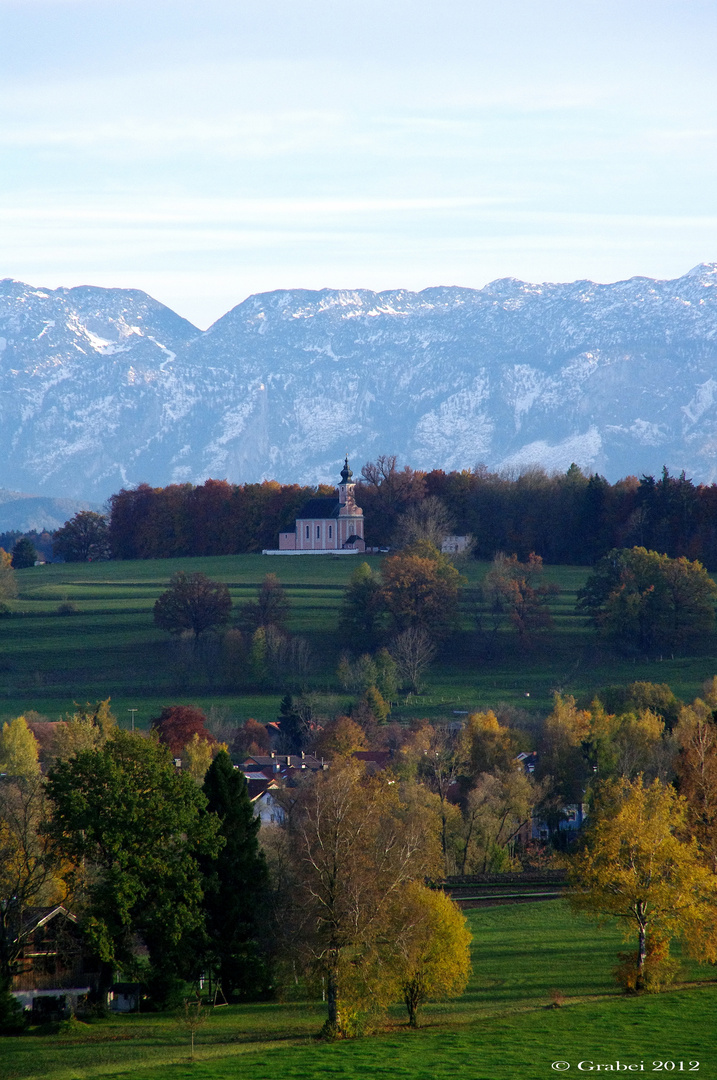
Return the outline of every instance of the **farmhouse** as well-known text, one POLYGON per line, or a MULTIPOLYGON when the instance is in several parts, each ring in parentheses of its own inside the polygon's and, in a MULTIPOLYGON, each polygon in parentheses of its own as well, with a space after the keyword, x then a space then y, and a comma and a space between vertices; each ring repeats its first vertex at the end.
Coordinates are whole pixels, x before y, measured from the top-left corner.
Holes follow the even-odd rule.
POLYGON ((103 972, 103 964, 89 948, 78 926, 76 917, 61 905, 25 909, 17 937, 22 943, 21 954, 11 981, 11 992, 24 1008, 43 1018, 68 1015, 75 1012, 80 1002, 99 991, 103 972))
POLYGON ((294 532, 279 533, 279 549, 265 550, 263 554, 320 554, 330 552, 347 554, 365 551, 363 510, 355 504, 353 475, 346 456, 335 498, 313 498, 303 506, 296 519, 294 532))

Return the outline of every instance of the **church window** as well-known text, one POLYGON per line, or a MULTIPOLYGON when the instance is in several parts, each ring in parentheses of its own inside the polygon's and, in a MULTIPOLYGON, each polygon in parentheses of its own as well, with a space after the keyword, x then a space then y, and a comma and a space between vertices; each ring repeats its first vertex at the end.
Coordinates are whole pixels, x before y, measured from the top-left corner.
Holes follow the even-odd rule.
POLYGON ((329 525, 328 528, 328 538, 331 539, 332 537, 332 525, 329 525))
POLYGON ((321 528, 318 524, 316 527, 316 539, 320 538, 321 534, 321 528))
POLYGON ((306 527, 306 539, 310 539, 310 527, 308 524, 306 527))

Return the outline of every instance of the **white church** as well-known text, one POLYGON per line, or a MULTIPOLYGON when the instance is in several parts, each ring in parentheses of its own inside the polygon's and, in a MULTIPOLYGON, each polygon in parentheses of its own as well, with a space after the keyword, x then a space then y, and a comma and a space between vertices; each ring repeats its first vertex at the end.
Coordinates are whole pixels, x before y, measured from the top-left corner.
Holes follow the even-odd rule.
POLYGON ((263 554, 320 554, 324 553, 351 554, 365 551, 363 510, 355 504, 353 475, 346 458, 335 498, 315 498, 308 501, 301 509, 295 523, 295 531, 279 533, 279 549, 264 550, 263 554))

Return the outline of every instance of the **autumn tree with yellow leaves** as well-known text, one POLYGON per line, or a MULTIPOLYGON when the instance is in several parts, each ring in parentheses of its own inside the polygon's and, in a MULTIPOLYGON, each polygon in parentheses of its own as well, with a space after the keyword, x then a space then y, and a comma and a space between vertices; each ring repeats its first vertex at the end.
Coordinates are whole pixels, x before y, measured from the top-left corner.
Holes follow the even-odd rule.
POLYGON ((287 826, 287 875, 281 923, 293 961, 300 957, 306 969, 326 979, 327 1015, 323 1033, 333 1038, 356 1034, 361 1017, 380 1010, 396 997, 396 937, 389 929, 395 924, 397 902, 406 884, 441 872, 437 821, 426 808, 407 803, 386 775, 367 776, 358 762, 335 762, 330 771, 317 773, 298 789, 287 826))
POLYGON ((15 572, 12 566, 12 555, 0 547, 0 602, 17 597, 17 585, 15 572))
POLYGON ((60 881, 54 876, 59 864, 43 832, 43 827, 50 817, 43 781, 38 772, 27 775, 0 776, 0 992, 9 987, 10 979, 27 940, 28 927, 23 923, 22 915, 27 907, 60 901, 60 881))
POLYGON ((24 716, 20 716, 3 724, 0 733, 0 773, 12 778, 23 777, 27 778, 35 776, 40 772, 38 757, 38 743, 28 726, 24 716))
POLYGON ((464 737, 467 742, 467 749, 470 771, 473 775, 513 768, 518 749, 514 732, 500 722, 492 710, 472 714, 468 717, 464 737))
POLYGON ((339 715, 329 721, 315 736, 312 743, 312 750, 315 756, 329 760, 349 758, 357 751, 363 751, 367 749, 367 743, 364 729, 350 717, 339 715))
POLYGON ((542 789, 524 769, 517 757, 518 740, 515 732, 499 722, 494 712, 488 711, 469 716, 463 736, 467 757, 461 802, 460 832, 455 839, 455 872, 460 874, 497 871, 508 868, 516 839, 529 822, 535 805, 542 796, 542 789))
POLYGON ((696 840, 685 838, 688 807, 672 786, 657 779, 646 785, 640 777, 607 782, 601 789, 582 851, 572 859, 570 902, 575 909, 599 917, 611 916, 621 921, 627 939, 637 935, 637 948, 633 957, 634 978, 628 984, 638 991, 651 988, 650 958, 664 959, 671 940, 679 938, 701 959, 717 960, 717 937, 714 929, 717 912, 717 877, 703 863, 696 840))
POLYGON ((116 719, 111 710, 109 697, 94 704, 87 703, 83 706, 76 703, 74 712, 65 715, 64 723, 58 724, 54 739, 54 757, 60 760, 66 760, 86 750, 94 750, 103 746, 116 728, 116 719))
POLYGON ((428 1000, 442 1000, 458 996, 465 990, 470 972, 470 949, 471 935, 467 927, 465 918, 455 902, 441 890, 433 890, 413 880, 400 891, 394 913, 394 928, 397 944, 397 956, 393 972, 408 1012, 410 1026, 418 1027, 418 1011, 428 1000))

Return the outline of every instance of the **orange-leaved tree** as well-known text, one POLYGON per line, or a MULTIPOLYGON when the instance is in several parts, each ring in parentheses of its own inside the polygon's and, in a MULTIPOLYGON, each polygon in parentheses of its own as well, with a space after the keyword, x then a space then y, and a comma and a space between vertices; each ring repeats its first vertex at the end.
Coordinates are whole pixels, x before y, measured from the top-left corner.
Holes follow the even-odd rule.
POLYGON ((498 629, 504 618, 508 619, 523 645, 530 645, 534 632, 550 629, 553 625, 548 603, 559 591, 559 587, 553 583, 545 583, 540 580, 543 570, 542 557, 531 552, 527 562, 520 562, 515 554, 508 556, 500 552, 495 557, 491 568, 486 575, 483 585, 483 595, 492 615, 494 631, 498 629))
POLYGON ((12 566, 12 555, 0 547, 0 601, 10 598, 14 598, 17 594, 17 585, 15 572, 12 566))
POLYGON ((194 707, 177 705, 163 708, 159 716, 151 720, 151 730, 156 731, 161 743, 168 746, 173 756, 179 756, 195 734, 201 739, 209 743, 215 743, 216 739, 206 728, 206 716, 202 710, 194 707))
POLYGON ((386 559, 382 569, 384 603, 395 628, 399 631, 412 627, 423 627, 434 637, 445 636, 454 626, 457 616, 460 590, 465 581, 447 557, 429 542, 421 541, 386 559))

